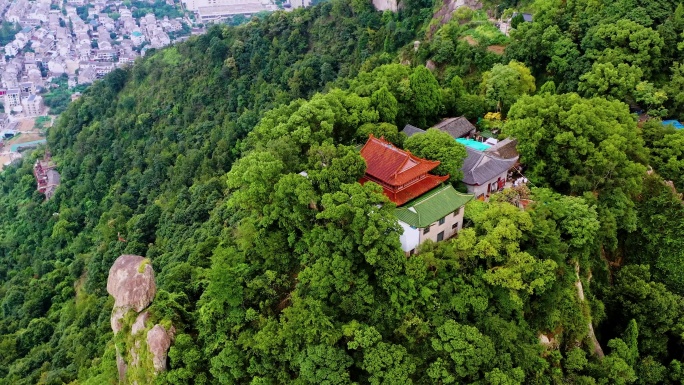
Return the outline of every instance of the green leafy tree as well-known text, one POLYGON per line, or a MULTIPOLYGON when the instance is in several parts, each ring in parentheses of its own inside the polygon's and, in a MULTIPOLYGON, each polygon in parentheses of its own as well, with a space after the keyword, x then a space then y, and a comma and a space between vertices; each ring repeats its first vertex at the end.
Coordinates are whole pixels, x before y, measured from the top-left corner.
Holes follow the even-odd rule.
POLYGON ((493 66, 491 70, 484 73, 482 78, 481 91, 490 108, 506 113, 510 107, 520 97, 525 94, 529 94, 535 91, 535 80, 530 71, 525 65, 516 61, 512 61, 506 65, 497 64, 493 66))
POLYGON ((642 78, 642 72, 640 68, 623 63, 616 65, 610 62, 606 63, 594 63, 591 71, 585 74, 580 77, 579 91, 588 97, 604 96, 611 99, 624 100, 627 96, 632 94, 642 78))
POLYGON ((315 384, 327 384, 331 385, 346 384, 351 384, 350 376, 348 369, 351 365, 353 361, 343 350, 324 345, 319 345, 308 347, 299 359, 300 370, 299 372, 301 377, 306 383, 315 384))
POLYGON ((430 366, 428 370, 428 376, 434 381, 447 383, 462 382, 474 382, 481 379, 495 361, 496 351, 492 342, 487 336, 482 335, 478 329, 474 327, 460 324, 452 320, 447 320, 444 325, 437 328, 437 336, 431 339, 432 349, 437 353, 438 357, 430 366))
POLYGON ((525 22, 524 18, 522 13, 519 13, 514 17, 510 20, 511 28, 517 28, 520 24, 525 22))
POLYGON ((554 82, 552 81, 546 81, 539 90, 539 94, 549 94, 551 95, 556 94, 556 86, 554 82))
POLYGON ((378 112, 381 122, 394 123, 398 112, 398 104, 396 99, 385 86, 376 91, 371 95, 371 104, 378 112))
POLYGON ((535 182, 552 187, 561 193, 584 194, 597 201, 601 220, 603 237, 609 241, 612 247, 616 246, 617 229, 636 230, 636 216, 633 199, 641 190, 646 155, 643 142, 637 134, 636 123, 625 104, 599 99, 584 99, 575 94, 524 97, 512 108, 504 132, 518 139, 521 161, 528 166, 527 176, 535 182))
POLYGON ((469 120, 475 119, 483 117, 487 110, 485 98, 479 95, 466 94, 458 98, 455 102, 456 115, 461 115, 465 116, 469 120))
POLYGON ((673 110, 677 113, 679 117, 684 117, 684 64, 678 63, 674 63, 673 67, 671 68, 672 74, 669 82, 665 85, 664 90, 667 94, 670 101, 669 105, 671 105, 673 110))
POLYGON ((654 30, 627 19, 622 19, 615 22, 601 23, 587 33, 582 42, 582 46, 586 51, 588 57, 601 63, 611 63, 616 66, 622 63, 640 68, 647 77, 653 72, 660 70, 661 53, 664 43, 662 37, 654 30))
POLYGON ((432 73, 426 67, 420 66, 415 68, 409 78, 410 88, 413 94, 411 110, 417 126, 421 127, 425 127, 436 118, 442 107, 442 96, 438 82, 432 73))
POLYGON ((655 175, 648 175, 644 181, 644 189, 636 204, 638 215, 639 227, 637 232, 626 239, 625 244, 626 257, 632 263, 648 264, 652 273, 657 280, 665 284, 669 290, 681 295, 684 282, 684 269, 682 269, 684 258, 684 240, 681 235, 684 234, 684 225, 680 219, 684 212, 680 197, 659 177, 655 175))
POLYGON ((401 134, 395 125, 387 123, 366 123, 357 129, 357 141, 360 143, 365 143, 371 134, 378 138, 382 138, 401 147, 403 146, 405 135, 401 134))
POLYGON ((424 134, 412 136, 405 141, 405 149, 409 151, 416 156, 432 160, 437 160, 441 162, 439 166, 433 171, 438 175, 450 175, 450 182, 459 182, 463 177, 461 169, 463 162, 467 155, 466 151, 464 146, 454 140, 448 133, 435 129, 429 129, 424 134))
POLYGON ((669 112, 663 106, 668 98, 667 94, 661 89, 656 88, 653 83, 642 81, 636 85, 636 89, 634 90, 634 94, 636 101, 642 104, 647 110, 648 115, 655 117, 665 117, 669 112))
POLYGON ((665 135, 660 139, 654 142, 651 147, 652 151, 651 161, 653 166, 664 179, 671 180, 680 191, 684 189, 684 147, 684 131, 678 129, 676 132, 665 135))
MULTIPOLYGON (((663 284, 652 281, 649 266, 639 265, 629 265, 620 270, 617 276, 617 283, 611 292, 614 297, 609 301, 615 310, 620 312, 623 319, 632 319, 639 325, 638 338, 639 351, 644 355, 661 356, 666 355, 668 343, 681 341, 680 334, 684 326, 681 322, 682 306, 681 297, 667 290, 663 284)), ((629 337, 630 345, 626 345, 630 355, 624 355, 623 359, 634 361, 633 337, 629 337)), ((629 324, 627 330, 631 330, 629 324)))

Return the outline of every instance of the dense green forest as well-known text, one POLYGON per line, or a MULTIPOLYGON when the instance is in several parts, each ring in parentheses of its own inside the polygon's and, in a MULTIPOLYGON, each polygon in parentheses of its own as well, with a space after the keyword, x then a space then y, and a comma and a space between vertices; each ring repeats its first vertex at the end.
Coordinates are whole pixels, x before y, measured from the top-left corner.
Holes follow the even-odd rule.
POLYGON ((15 36, 21 29, 20 25, 16 23, 11 23, 7 21, 3 21, 0 25, 0 45, 4 46, 5 45, 13 41, 15 36))
POLYGON ((684 263, 684 131, 661 125, 661 117, 684 118, 684 5, 665 0, 486 2, 496 9, 522 7, 534 11, 534 22, 519 22, 507 37, 488 22, 484 11, 457 10, 450 21, 435 19, 442 2, 407 0, 399 13, 376 12, 369 0, 329 0, 307 9, 275 13, 237 27, 217 26, 185 43, 149 53, 131 68, 116 70, 84 91, 49 131, 48 143, 63 183, 49 202, 37 191, 31 167, 44 148, 0 175, 0 384, 117 384, 115 340, 109 320, 114 302, 105 289, 109 268, 120 254, 139 254, 151 260, 159 287, 150 311, 153 318, 173 323, 177 333, 168 357, 168 370, 156 378, 158 384, 563 384, 677 384, 684 381, 684 263), (465 152, 461 146, 429 130, 429 140, 407 139, 398 132, 406 122, 426 128, 445 116, 463 115, 475 121, 489 112, 500 112, 504 119, 481 120, 482 127, 500 127, 502 136, 515 136, 531 189, 508 190, 466 207, 466 225, 455 239, 425 245, 409 259, 402 253, 393 207, 376 184, 357 184, 366 167, 355 147, 373 133, 425 157, 444 161, 440 173, 458 174, 465 152), (512 204, 524 197, 533 201, 524 211, 512 204), (652 119, 640 122, 633 110, 644 110, 652 119))

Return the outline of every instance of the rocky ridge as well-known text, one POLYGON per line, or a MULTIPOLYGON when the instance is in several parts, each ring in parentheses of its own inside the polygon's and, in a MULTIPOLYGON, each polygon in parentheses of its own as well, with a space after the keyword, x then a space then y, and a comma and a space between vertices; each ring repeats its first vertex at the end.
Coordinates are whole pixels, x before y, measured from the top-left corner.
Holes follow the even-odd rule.
POLYGON ((149 260, 140 256, 132 255, 120 255, 110 269, 107 284, 107 292, 114 297, 115 302, 111 318, 111 325, 115 335, 118 373, 120 382, 133 384, 146 383, 153 376, 162 371, 166 370, 166 360, 168 351, 173 341, 175 330, 173 326, 166 328, 159 323, 153 324, 149 308, 156 293, 156 284, 154 278, 154 272, 149 260), (151 366, 155 370, 151 373, 143 369, 151 366))

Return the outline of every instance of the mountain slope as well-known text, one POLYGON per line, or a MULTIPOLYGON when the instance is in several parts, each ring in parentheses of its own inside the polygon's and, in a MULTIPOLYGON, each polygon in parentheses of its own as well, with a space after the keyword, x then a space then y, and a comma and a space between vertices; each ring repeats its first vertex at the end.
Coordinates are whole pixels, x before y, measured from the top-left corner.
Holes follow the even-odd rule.
MULTIPOLYGON (((0 327, 3 354, 0 363, 0 384, 61 383, 91 377, 105 369, 112 375, 111 365, 97 368, 105 348, 112 335, 108 321, 112 303, 104 289, 107 273, 114 259, 122 253, 139 253, 154 259, 160 288, 182 295, 183 312, 190 315, 206 283, 201 277, 221 233, 220 225, 205 222, 212 210, 220 210, 226 183, 221 180, 239 153, 239 144, 264 111, 322 89, 326 83, 356 73, 364 61, 384 50, 383 41, 405 23, 420 23, 416 17, 391 16, 384 19, 369 6, 354 9, 347 1, 333 1, 305 10, 282 13, 237 28, 213 27, 208 33, 187 42, 149 55, 130 69, 118 70, 88 89, 83 98, 69 107, 49 136, 49 146, 64 181, 57 196, 46 204, 34 190, 29 159, 19 167, 11 167, 0 176, 2 183, 2 231, 0 280, 3 312, 0 327), (120 233, 128 242, 117 241, 120 233), (199 274, 198 281, 189 280, 199 274)), ((192 317, 183 321, 191 325, 192 317)))

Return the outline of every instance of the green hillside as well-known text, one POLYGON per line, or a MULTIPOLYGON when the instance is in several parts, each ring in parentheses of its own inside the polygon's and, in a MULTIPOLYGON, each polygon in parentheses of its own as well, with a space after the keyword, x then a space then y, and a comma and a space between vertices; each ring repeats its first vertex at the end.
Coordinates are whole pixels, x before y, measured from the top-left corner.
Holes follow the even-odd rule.
MULTIPOLYGON (((507 39, 479 13, 463 10, 442 25, 431 18, 441 5, 424 0, 407 1, 398 14, 376 12, 368 0, 329 0, 311 8, 273 14, 238 27, 218 26, 177 46, 150 52, 131 68, 115 70, 68 107, 49 134, 48 144, 63 181, 51 201, 36 191, 32 168, 42 149, 0 175, 0 384, 117 384, 116 347, 129 349, 132 342, 112 333, 110 317, 114 301, 106 292, 107 273, 119 254, 136 254, 148 258, 155 271, 158 290, 150 311, 153 319, 177 329, 166 371, 154 380, 161 384, 677 384, 684 380, 682 336, 684 332, 684 206, 675 189, 684 190, 684 132, 661 126, 659 118, 681 116, 684 106, 681 96, 684 8, 671 1, 538 1, 525 7, 535 9, 534 22, 518 24, 507 39), (357 184, 366 166, 355 147, 373 133, 425 157, 443 161, 442 174, 458 172, 466 151, 452 140, 431 132, 428 144, 398 133, 407 122, 426 128, 445 116, 483 117, 487 112, 499 112, 505 122, 490 117, 478 124, 518 138, 520 156, 533 188, 499 193, 488 203, 476 201, 467 205, 465 229, 454 239, 426 246, 409 259, 402 253, 394 208, 376 184, 357 184), (654 119, 638 125, 628 106, 644 108, 654 119), (525 197, 534 202, 524 211, 512 204, 525 197)), ((149 372, 130 371, 127 381, 150 382, 149 372)))

